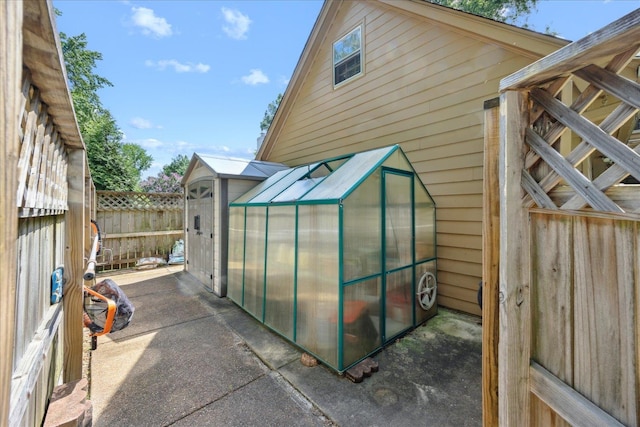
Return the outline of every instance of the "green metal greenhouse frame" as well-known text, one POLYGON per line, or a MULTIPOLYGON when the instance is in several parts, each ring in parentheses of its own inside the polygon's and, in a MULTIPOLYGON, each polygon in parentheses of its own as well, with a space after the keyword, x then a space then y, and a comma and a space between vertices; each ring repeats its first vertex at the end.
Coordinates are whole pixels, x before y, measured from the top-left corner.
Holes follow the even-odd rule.
POLYGON ((379 350, 399 336, 413 329, 437 313, 435 204, 400 147, 393 146, 334 158, 277 172, 229 205, 228 297, 262 323, 340 373, 379 350))

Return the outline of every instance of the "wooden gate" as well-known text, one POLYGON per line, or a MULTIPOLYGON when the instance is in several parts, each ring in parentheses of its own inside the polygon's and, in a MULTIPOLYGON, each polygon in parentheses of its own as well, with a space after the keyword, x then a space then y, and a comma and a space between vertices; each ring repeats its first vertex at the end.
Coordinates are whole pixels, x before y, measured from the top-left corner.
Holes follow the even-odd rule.
MULTIPOLYGON (((636 84, 638 61, 634 58, 640 47, 640 9, 502 80, 499 123, 499 159, 496 175, 487 170, 486 193, 499 188, 493 211, 499 213, 499 277, 485 277, 485 323, 498 319, 499 340, 485 333, 484 425, 526 426, 603 425, 640 425, 640 185, 640 147, 629 142, 640 104, 640 85, 636 84), (492 384, 492 367, 485 363, 495 355, 492 349, 497 349, 497 384, 492 384)), ((485 259, 490 260, 497 249, 489 234, 485 234, 485 259)), ((491 224, 491 206, 486 206, 485 224, 491 224)))

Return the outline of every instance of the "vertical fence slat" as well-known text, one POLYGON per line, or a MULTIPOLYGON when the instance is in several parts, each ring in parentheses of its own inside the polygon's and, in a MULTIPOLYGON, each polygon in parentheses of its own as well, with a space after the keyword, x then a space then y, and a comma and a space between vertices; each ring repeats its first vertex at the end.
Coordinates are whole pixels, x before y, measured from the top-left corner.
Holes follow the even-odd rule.
POLYGON ((571 384, 573 380, 573 322, 572 301, 573 265, 572 224, 571 217, 566 215, 540 214, 532 214, 531 221, 532 234, 531 243, 531 279, 532 343, 531 356, 559 379, 571 384))
POLYGON ((575 339, 575 372, 574 387, 579 392, 624 423, 630 425, 637 425, 636 401, 637 373, 632 355, 635 344, 634 334, 633 293, 634 267, 633 234, 624 230, 633 229, 628 222, 584 217, 577 217, 574 224, 576 238, 575 253, 575 295, 574 308, 576 312, 575 339))

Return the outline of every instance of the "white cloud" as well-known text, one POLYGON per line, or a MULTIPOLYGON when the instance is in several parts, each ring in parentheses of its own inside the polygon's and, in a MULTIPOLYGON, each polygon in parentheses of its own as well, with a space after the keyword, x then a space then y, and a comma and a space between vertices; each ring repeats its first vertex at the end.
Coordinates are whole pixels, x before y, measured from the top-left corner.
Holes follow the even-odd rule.
POLYGON ((144 148, 153 149, 158 148, 164 145, 164 143, 163 142, 153 138, 147 138, 149 139, 145 139, 134 141, 138 144, 144 148))
POLYGON ((145 63, 146 66, 155 68, 162 71, 168 68, 173 68, 175 72, 180 73, 196 72, 197 73, 207 73, 211 68, 209 65, 200 63, 196 64, 190 63, 182 63, 173 59, 168 60, 161 60, 156 62, 151 60, 146 60, 145 63))
POLYGON ((269 78, 259 69, 251 69, 249 75, 241 77, 242 82, 248 85, 253 85, 264 84, 269 83, 269 78))
POLYGON ((132 127, 139 129, 149 129, 153 127, 153 125, 149 120, 139 117, 134 117, 129 122, 132 127))
POLYGON ((134 25, 141 28, 142 33, 146 35, 151 35, 157 37, 166 37, 173 34, 172 27, 164 18, 156 16, 154 10, 143 7, 132 7, 132 20, 134 25))
POLYGON ((223 30, 231 39, 242 40, 247 38, 247 32, 249 31, 249 27, 252 22, 247 15, 242 14, 241 11, 229 9, 223 7, 221 10, 223 14, 225 22, 230 25, 224 25, 223 30))

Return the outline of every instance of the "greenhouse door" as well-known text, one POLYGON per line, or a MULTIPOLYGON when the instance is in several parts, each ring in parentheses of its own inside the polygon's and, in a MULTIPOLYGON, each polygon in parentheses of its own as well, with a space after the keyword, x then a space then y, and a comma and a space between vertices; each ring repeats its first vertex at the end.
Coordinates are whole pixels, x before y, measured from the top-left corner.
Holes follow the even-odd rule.
POLYGON ((213 249, 214 206, 213 181, 199 181, 189 185, 188 211, 189 215, 188 222, 188 242, 187 253, 188 271, 204 284, 207 289, 213 290, 213 249))
POLYGON ((383 169, 382 174, 383 198, 383 229, 384 267, 383 293, 382 340, 386 342, 406 330, 413 326, 414 289, 413 282, 413 214, 414 210, 413 201, 413 174, 395 170, 383 169))

